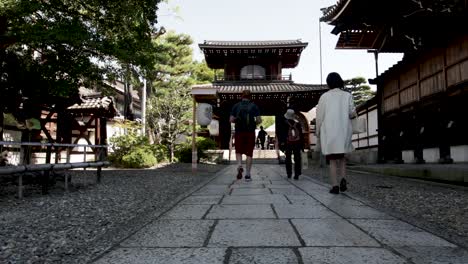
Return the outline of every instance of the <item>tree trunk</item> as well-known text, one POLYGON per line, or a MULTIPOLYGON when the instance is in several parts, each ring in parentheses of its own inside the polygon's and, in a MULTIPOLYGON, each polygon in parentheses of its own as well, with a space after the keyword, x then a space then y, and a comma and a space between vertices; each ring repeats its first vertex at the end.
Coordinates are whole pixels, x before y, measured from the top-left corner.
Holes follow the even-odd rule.
POLYGON ((172 163, 174 160, 174 144, 169 144, 170 156, 170 162, 172 163))

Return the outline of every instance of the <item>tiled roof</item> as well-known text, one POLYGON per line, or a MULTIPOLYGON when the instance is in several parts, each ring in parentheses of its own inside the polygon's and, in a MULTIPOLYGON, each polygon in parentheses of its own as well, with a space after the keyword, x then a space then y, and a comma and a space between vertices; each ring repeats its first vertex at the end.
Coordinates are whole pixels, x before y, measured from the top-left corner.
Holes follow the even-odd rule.
POLYGON ((203 87, 199 86, 199 88, 215 88, 219 94, 241 94, 243 90, 249 89, 252 94, 259 93, 277 93, 300 92, 323 91, 329 88, 325 85, 303 84, 298 84, 291 82, 268 82, 264 83, 215 83, 211 85, 203 85, 203 87))
POLYGON ((94 109, 99 110, 97 109, 111 110, 113 110, 109 108, 112 107, 113 109, 113 102, 111 97, 105 97, 93 98, 83 99, 83 102, 80 104, 75 104, 67 108, 68 110, 81 109, 94 109))
POLYGON ((265 46, 288 46, 292 45, 297 46, 303 46, 308 44, 304 42, 303 42, 299 39, 295 40, 278 40, 256 41, 223 41, 209 40, 205 40, 203 44, 200 44, 200 46, 212 46, 233 47, 242 47, 265 46))
POLYGON ((333 19, 352 1, 350 0, 338 0, 336 4, 327 8, 323 9, 324 10, 323 17, 320 18, 320 21, 328 22, 332 22, 333 19))

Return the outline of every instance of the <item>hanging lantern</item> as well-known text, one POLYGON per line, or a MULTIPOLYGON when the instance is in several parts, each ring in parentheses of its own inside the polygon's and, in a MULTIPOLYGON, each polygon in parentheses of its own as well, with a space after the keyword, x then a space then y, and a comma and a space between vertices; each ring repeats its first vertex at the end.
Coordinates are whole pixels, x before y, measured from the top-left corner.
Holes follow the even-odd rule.
POLYGON ((201 103, 198 105, 197 112, 197 121, 199 125, 204 126, 208 126, 210 123, 212 119, 212 106, 209 104, 205 103, 201 103))
POLYGON ((213 119, 209 125, 208 127, 210 135, 213 136, 218 136, 219 134, 219 121, 214 119, 213 119))

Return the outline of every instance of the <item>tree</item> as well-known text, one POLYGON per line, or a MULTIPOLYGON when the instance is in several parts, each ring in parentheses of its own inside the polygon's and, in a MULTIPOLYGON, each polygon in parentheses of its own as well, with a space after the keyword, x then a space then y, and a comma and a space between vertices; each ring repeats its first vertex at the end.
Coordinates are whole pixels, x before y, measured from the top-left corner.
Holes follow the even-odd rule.
POLYGON ((260 125, 264 127, 264 129, 268 128, 269 127, 275 123, 275 117, 273 116, 265 116, 263 117, 262 118, 262 123, 260 125))
POLYGON ((191 120, 192 108, 191 86, 195 84, 208 82, 212 80, 213 72, 209 70, 203 62, 194 62, 192 56, 192 49, 190 46, 193 42, 190 36, 173 32, 169 32, 155 40, 155 47, 159 52, 156 57, 157 61, 150 76, 151 80, 151 94, 148 100, 148 107, 147 116, 148 126, 156 141, 166 145, 169 151, 169 158, 172 163, 173 160, 176 141, 180 135, 187 134, 190 130, 189 121, 191 120))
POLYGON ((79 86, 108 87, 102 79, 121 74, 122 65, 132 65, 141 69, 147 69, 153 66, 154 54, 153 38, 158 35, 156 11, 161 0, 128 0, 124 1, 76 0, 1 0, 0 5, 0 60, 3 74, 0 80, 2 95, 6 94, 10 96, 6 106, 2 106, 1 110, 13 111, 19 108, 22 98, 27 97, 32 103, 47 102, 47 98, 76 96, 79 86))
POLYGON ((367 101, 375 96, 375 92, 371 90, 370 86, 367 83, 366 79, 362 77, 358 77, 347 80, 345 80, 345 90, 349 91, 353 96, 354 102, 356 106, 357 106, 367 101))

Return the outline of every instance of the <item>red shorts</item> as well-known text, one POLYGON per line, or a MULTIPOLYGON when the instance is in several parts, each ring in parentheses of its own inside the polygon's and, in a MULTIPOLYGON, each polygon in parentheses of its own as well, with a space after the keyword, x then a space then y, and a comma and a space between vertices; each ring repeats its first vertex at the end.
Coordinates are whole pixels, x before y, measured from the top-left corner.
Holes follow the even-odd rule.
POLYGON ((255 132, 235 132, 235 147, 236 153, 244 154, 247 156, 252 157, 253 154, 253 150, 255 146, 255 132))

